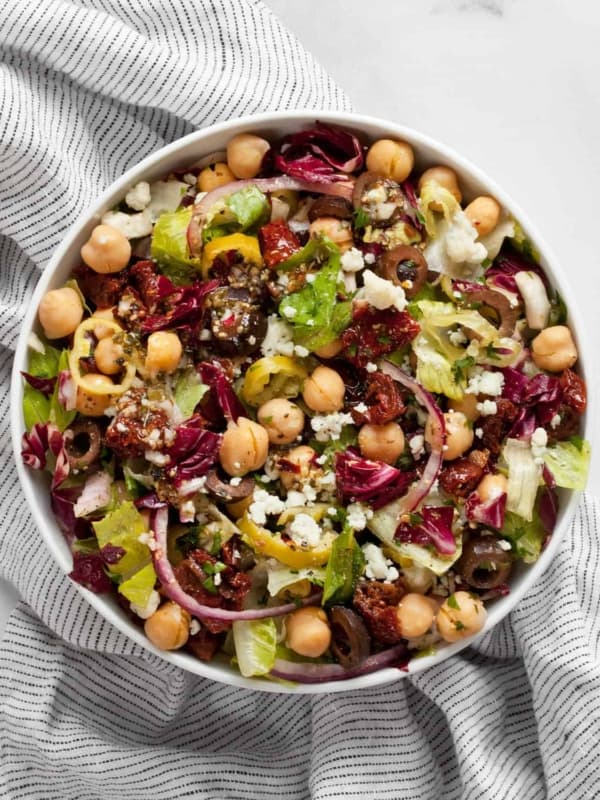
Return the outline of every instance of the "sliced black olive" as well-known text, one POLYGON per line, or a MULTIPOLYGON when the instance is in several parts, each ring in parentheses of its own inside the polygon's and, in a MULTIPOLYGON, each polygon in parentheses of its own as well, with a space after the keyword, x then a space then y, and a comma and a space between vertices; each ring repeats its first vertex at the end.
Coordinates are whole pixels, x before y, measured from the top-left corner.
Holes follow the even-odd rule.
POLYGON ((256 351, 260 346, 266 334, 267 328, 267 319, 260 306, 255 303, 248 289, 228 286, 220 288, 210 293, 207 304, 210 309, 210 324, 212 335, 211 346, 221 354, 231 356, 245 356, 256 351))
POLYGON ((249 496, 253 492, 255 484, 254 480, 249 477, 244 477, 238 485, 234 486, 227 480, 221 479, 216 470, 212 469, 207 473, 206 478, 205 487, 215 499, 224 502, 230 502, 243 499, 249 496))
POLYGON ((364 622, 360 616, 351 610, 342 606, 333 606, 329 613, 329 618, 331 627, 332 639, 330 647, 331 651, 340 664, 345 668, 351 668, 359 664, 369 656, 371 648, 371 640, 364 622))
POLYGON ((519 315, 517 308, 513 308, 505 295, 489 288, 481 287, 482 288, 470 289, 465 293, 467 298, 467 305, 477 303, 479 312, 497 326, 500 337, 510 337, 514 332, 516 323, 519 315))
POLYGON ((376 271, 381 276, 404 288, 407 297, 412 298, 420 291, 427 281, 428 265, 422 253, 418 248, 408 245, 400 245, 385 252, 378 258, 376 271), (412 285, 406 286, 406 281, 410 281, 412 285))
POLYGON ((311 223, 321 217, 334 217, 340 219, 351 219, 353 214, 353 209, 351 203, 346 199, 341 197, 329 196, 323 195, 315 200, 310 207, 308 211, 308 218, 311 223))
POLYGON ((100 428, 96 423, 89 421, 81 421, 73 424, 67 431, 68 434, 65 438, 65 445, 70 467, 74 470, 82 470, 87 469, 94 464, 99 459, 102 440, 100 428))
POLYGON ((505 583, 509 577, 512 570, 512 559, 510 551, 503 550, 494 536, 487 535, 485 536, 475 536, 466 543, 456 569, 465 583, 478 590, 486 590, 493 589, 505 583))

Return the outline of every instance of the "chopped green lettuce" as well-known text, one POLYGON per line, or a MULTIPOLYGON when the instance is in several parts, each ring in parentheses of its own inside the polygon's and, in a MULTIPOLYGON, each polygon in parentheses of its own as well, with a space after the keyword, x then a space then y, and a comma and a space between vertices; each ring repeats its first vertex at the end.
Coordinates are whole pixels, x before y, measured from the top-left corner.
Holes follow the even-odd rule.
POLYGON ((576 441, 561 441, 547 448, 544 455, 544 463, 552 473, 554 479, 559 487, 576 490, 581 490, 585 489, 591 454, 591 448, 589 442, 584 440, 576 441))
POLYGON ((199 403, 209 387, 202 383, 201 379, 196 370, 188 370, 180 375, 176 383, 174 393, 174 400, 184 419, 191 417, 197 404, 199 403))
POLYGON ((202 235, 203 242, 208 242, 220 237, 237 232, 245 232, 256 228, 268 221, 270 214, 270 206, 267 198, 255 185, 251 184, 219 201, 214 204, 209 211, 202 235))
POLYGON ((193 210, 191 206, 176 211, 161 214, 154 227, 151 243, 151 256, 158 264, 162 273, 176 284, 184 284, 192 282, 199 275, 200 262, 190 254, 187 239, 187 231, 192 215, 193 210))
POLYGON ((50 410, 50 399, 26 382, 23 389, 23 415, 26 428, 30 431, 34 424, 40 423, 43 424, 48 421, 50 410))
POLYGON ((522 440, 508 438, 502 450, 502 457, 508 469, 508 480, 506 510, 530 522, 533 518, 534 507, 541 477, 541 466, 536 462, 529 442, 522 440))
POLYGON ((325 578, 322 603, 331 605, 345 602, 351 598, 358 580, 363 573, 365 561, 362 551, 355 539, 353 531, 349 526, 345 526, 342 531, 333 542, 331 554, 327 564, 325 578))
POLYGON ((236 659, 242 676, 247 677, 266 675, 272 668, 276 659, 277 636, 276 624, 273 618, 252 620, 238 620, 232 623, 236 659))
POLYGON ((302 289, 285 297, 281 302, 279 308, 280 315, 292 325, 294 341, 310 350, 318 349, 336 339, 350 324, 352 316, 351 301, 337 302, 337 287, 340 268, 340 257, 339 248, 323 239, 322 246, 328 249, 328 260, 317 274, 314 281, 306 284, 302 289))
POLYGON ((527 521, 518 515, 507 510, 502 531, 502 536, 511 543, 516 556, 526 563, 533 563, 538 559, 546 533, 537 511, 535 509, 531 520, 527 521))
POLYGON ((308 580, 312 583, 323 585, 325 578, 325 568, 317 567, 297 569, 292 569, 283 565, 271 565, 269 564, 267 568, 267 588, 270 595, 274 596, 284 589, 302 580, 308 580))
POLYGON ((125 597, 133 604, 143 609, 147 605, 156 582, 156 574, 152 562, 148 564, 136 572, 129 578, 120 583, 118 590, 125 597))
POLYGON ((44 352, 42 353, 33 349, 30 352, 28 367, 28 372, 36 377, 47 378, 55 377, 58 373, 59 369, 59 362, 62 352, 48 344, 44 343, 44 352))

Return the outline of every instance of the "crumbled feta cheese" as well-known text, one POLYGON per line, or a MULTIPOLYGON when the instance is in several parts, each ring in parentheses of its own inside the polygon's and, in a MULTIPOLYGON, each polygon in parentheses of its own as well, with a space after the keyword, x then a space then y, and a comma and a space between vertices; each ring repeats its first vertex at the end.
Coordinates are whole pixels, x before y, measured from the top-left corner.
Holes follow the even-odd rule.
POLYGON ((325 415, 315 415, 311 420, 311 426, 315 434, 316 441, 325 442, 331 440, 339 440, 343 427, 353 423, 353 418, 351 414, 340 412, 335 412, 325 415))
POLYGON ((484 430, 480 427, 477 427, 474 431, 476 437, 481 438, 483 437, 484 430))
POLYGON ((130 604, 130 608, 136 615, 142 619, 147 619, 155 613, 159 606, 160 602, 160 595, 155 589, 150 594, 147 604, 144 606, 139 606, 133 603, 130 604))
POLYGON ((285 508, 285 504, 280 498, 275 495, 270 494, 266 491, 261 489, 255 489, 253 495, 253 502, 249 505, 248 513, 253 522, 259 525, 265 525, 267 520, 267 515, 274 514, 280 514, 285 508))
POLYGON ((185 523, 189 523, 194 521, 196 514, 196 510, 194 502, 191 498, 182 503, 179 508, 179 516, 180 522, 185 523))
POLYGON ((207 341, 211 340, 212 336, 212 332, 208 329, 203 329, 200 333, 199 337, 200 341, 207 341))
POLYGON ((144 456, 147 461, 157 466, 161 467, 165 466, 169 464, 171 460, 170 456, 167 454, 152 450, 148 449, 144 452, 144 456))
POLYGON ((532 455, 536 464, 541 465, 544 463, 544 457, 548 440, 547 433, 544 428, 539 427, 534 430, 530 440, 532 455))
POLYGON ((365 570, 365 574, 368 579, 375 580, 382 580, 385 582, 390 582, 397 579, 399 575, 398 569, 394 566, 392 561, 386 558, 381 548, 372 543, 367 543, 361 548, 366 560, 365 570))
POLYGON ((415 434, 409 441, 409 447, 413 458, 418 459, 423 455, 424 451, 424 444, 425 442, 423 434, 415 434))
POLYGON ((141 544, 149 546, 152 539, 153 542, 153 538, 150 532, 146 531, 140 534, 137 538, 138 542, 141 544))
POLYGON ((293 333, 291 327, 274 313, 268 317, 268 325, 266 334, 261 346, 261 351, 264 356, 270 356, 281 355, 292 356, 294 352, 293 333))
POLYGON ((317 275, 314 273, 307 273, 305 277, 306 282, 310 284, 312 284, 316 279, 317 275))
POLYGON ((364 255, 364 262, 369 265, 375 264, 376 258, 374 254, 369 252, 364 255))
POLYGON ((197 619, 192 618, 190 623, 190 627, 189 631, 191 636, 193 636, 199 633, 201 629, 201 625, 197 619))
POLYGON ((310 352, 306 347, 299 345, 295 345, 294 350, 295 353, 298 357, 303 358, 308 356, 310 352))
POLYGON ((561 418, 560 414, 556 413, 552 418, 550 421, 550 426, 553 430, 557 428, 560 424, 561 422, 561 418))
POLYGON ((254 335, 250 335, 247 340, 250 345, 252 346, 256 344, 256 338, 254 335))
POLYGON ((290 319, 291 319, 296 316, 297 312, 297 309, 293 307, 289 306, 288 306, 284 308, 283 308, 281 313, 283 314, 290 319))
POLYGON ((364 287, 357 293, 357 299, 365 300, 374 307, 380 310, 394 307, 401 311, 405 310, 406 304, 406 298, 405 293, 402 287, 396 285, 390 281, 379 277, 375 273, 368 269, 366 269, 363 274, 364 287))
POLYGON ((484 245, 477 241, 478 233, 463 210, 458 210, 454 215, 445 237, 445 249, 449 258, 455 263, 480 264, 487 256, 487 251, 484 245))
POLYGON ((232 477, 229 482, 231 486, 236 487, 240 485, 242 481, 242 477, 237 476, 239 477, 232 477))
POLYGON ((220 573, 215 573, 213 577, 213 582, 215 586, 217 586, 221 585, 222 579, 222 577, 220 573))
POLYGON ((327 456, 323 454, 315 459, 316 463, 320 465, 324 465, 325 464, 327 460, 327 456))
POLYGON ((509 541, 502 539, 497 541, 497 545, 504 551, 508 551, 511 550, 511 545, 509 541))
POLYGON ((125 204, 136 211, 143 211, 149 204, 151 199, 149 182, 144 181, 140 181, 128 191, 125 197, 125 204))
POLYGON ((465 391, 468 394, 482 394, 492 396, 497 396, 501 395, 504 384, 504 375, 500 372, 495 372, 483 370, 476 368, 470 377, 468 385, 465 391))
POLYGON ((359 402, 354 406, 354 410, 358 413, 362 414, 366 413, 369 409, 369 407, 363 402, 359 402))
POLYGON ((150 185, 151 200, 147 208, 150 214, 152 221, 155 222, 161 214, 175 211, 179 206, 183 195, 187 192, 188 188, 187 184, 181 181, 171 179, 166 181, 156 181, 150 185))
POLYGON ((340 261, 342 269, 347 272, 358 272, 364 268, 364 259, 361 251, 353 247, 342 254, 340 261))
POLYGON ((332 516, 333 517, 337 515, 337 510, 334 506, 330 507, 327 510, 328 515, 332 516))
POLYGON ((347 514, 346 523, 355 531, 360 531, 366 528, 368 520, 373 517, 373 513, 371 509, 364 505, 359 503, 353 503, 347 506, 347 514))
POLYGON ((197 181, 197 179, 195 175, 191 173, 185 173, 183 176, 183 181, 189 185, 191 186, 195 186, 197 181))
POLYGON ((459 347, 467 342, 467 338, 462 330, 449 331, 448 337, 451 343, 455 346, 459 347))
POLYGON ((378 368, 376 364, 372 362, 368 362, 366 365, 366 370, 368 373, 372 373, 376 372, 378 368))
POLYGON ((476 408, 479 413, 483 416, 489 416, 497 414, 497 403, 491 400, 485 399, 485 400, 476 404, 476 408))
POLYGON ((311 504, 315 502, 317 498, 317 491, 314 486, 309 483, 305 483, 302 487, 301 491, 305 498, 307 503, 311 504))
POLYGON ((286 499, 285 504, 287 508, 292 508, 305 506, 307 502, 307 497, 303 492, 295 490, 289 490, 286 499))
POLYGON ((295 543, 301 547, 308 548, 316 547, 319 543, 321 536, 321 528, 309 514, 299 513, 290 524, 288 528, 288 533, 295 543))
POLYGON ((178 487, 178 495, 181 497, 185 497, 204 491, 207 478, 204 475, 199 477, 182 481, 178 487))
POLYGON ((141 212, 133 214, 129 214, 119 211, 110 211, 105 213, 101 219, 102 224, 106 224, 120 232, 129 239, 136 238, 141 238, 151 234, 153 225, 151 216, 148 207, 141 212))

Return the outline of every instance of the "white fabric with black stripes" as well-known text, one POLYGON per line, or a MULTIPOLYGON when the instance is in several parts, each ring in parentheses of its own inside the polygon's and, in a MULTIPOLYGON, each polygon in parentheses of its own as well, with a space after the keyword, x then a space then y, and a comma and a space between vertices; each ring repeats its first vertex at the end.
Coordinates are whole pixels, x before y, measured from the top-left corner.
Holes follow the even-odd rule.
POLYGON ((0 572, 17 586, 24 600, 10 618, 0 653, 0 796, 5 799, 88 800, 183 798, 387 798, 413 800, 595 798, 600 794, 600 677, 599 504, 585 498, 552 569, 505 622, 476 646, 437 668, 378 690, 311 698, 282 696, 233 689, 194 677, 141 650, 103 620, 83 600, 50 559, 32 522, 16 480, 10 448, 7 406, 12 349, 37 276, 70 224, 102 189, 142 157, 198 127, 230 117, 273 109, 305 108, 350 109, 349 100, 261 3, 254 0, 36 0, 4 0, 0 14, 0 278, 1 282, 0 365, 2 376, 1 451, 0 572))

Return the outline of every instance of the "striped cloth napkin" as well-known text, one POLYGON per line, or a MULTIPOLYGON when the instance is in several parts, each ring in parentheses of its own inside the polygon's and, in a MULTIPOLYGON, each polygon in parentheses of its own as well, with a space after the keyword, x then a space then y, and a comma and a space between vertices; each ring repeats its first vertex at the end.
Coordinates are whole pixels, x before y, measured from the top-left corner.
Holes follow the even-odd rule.
POLYGON ((553 566, 511 616, 476 645, 438 667, 381 689, 323 696, 282 696, 229 688, 188 674, 135 646, 90 608, 53 563, 34 527, 17 483, 10 450, 7 405, 12 350, 38 274, 70 225, 97 194, 143 156, 203 125, 252 112, 293 108, 350 110, 349 100, 259 1, 249 0, 3 0, 0 39, 0 253, 1 309, 0 516, 6 521, 0 539, 0 572, 18 588, 24 600, 10 617, 0 652, 0 796, 6 800, 152 800, 160 798, 288 798, 366 798, 404 800, 596 798, 600 795, 600 608, 598 503, 585 497, 553 566))

